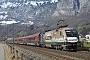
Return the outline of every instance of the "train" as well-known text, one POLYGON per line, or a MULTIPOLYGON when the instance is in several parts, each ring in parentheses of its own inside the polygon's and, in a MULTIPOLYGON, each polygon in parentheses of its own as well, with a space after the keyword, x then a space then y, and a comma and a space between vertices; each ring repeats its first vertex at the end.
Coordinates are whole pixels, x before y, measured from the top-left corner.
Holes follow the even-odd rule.
POLYGON ((7 38, 6 43, 11 43, 22 44, 31 45, 43 47, 49 47, 54 48, 58 50, 58 49, 61 50, 70 50, 77 51, 77 44, 79 40, 79 36, 77 30, 73 28, 64 27, 60 27, 62 28, 51 30, 47 30, 44 32, 42 32, 30 35, 22 37, 15 38, 13 39, 14 38, 8 39, 7 38))

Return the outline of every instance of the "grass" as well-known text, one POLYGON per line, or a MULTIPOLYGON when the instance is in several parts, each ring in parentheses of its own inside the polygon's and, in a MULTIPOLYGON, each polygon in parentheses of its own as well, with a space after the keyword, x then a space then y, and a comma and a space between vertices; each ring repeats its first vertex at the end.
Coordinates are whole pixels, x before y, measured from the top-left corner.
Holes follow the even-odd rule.
POLYGON ((84 42, 83 47, 89 47, 90 49, 90 43, 85 43, 84 42))

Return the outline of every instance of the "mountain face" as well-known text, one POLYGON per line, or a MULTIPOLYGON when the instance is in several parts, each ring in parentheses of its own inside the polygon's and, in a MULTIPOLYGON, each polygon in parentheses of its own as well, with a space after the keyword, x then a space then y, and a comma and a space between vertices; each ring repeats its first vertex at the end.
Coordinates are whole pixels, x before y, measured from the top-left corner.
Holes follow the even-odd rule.
MULTIPOLYGON (((28 30, 32 32, 34 31, 36 32, 40 30, 41 31, 43 29, 53 29, 53 27, 56 27, 57 21, 60 20, 65 19, 65 21, 66 19, 65 24, 71 25, 69 26, 72 27, 78 28, 79 26, 83 26, 89 24, 90 24, 89 18, 90 14, 90 0, 0 0, 0 24, 3 25, 15 23, 18 23, 22 25, 27 25, 28 27, 27 31, 28 30), (85 23, 83 22, 88 21, 85 23)), ((17 31, 17 33, 21 31, 20 30, 24 29, 22 27, 21 29, 17 31)), ((5 30, 4 28, 2 31, 5 30)), ((24 31, 26 29, 25 27, 24 31)), ((11 28, 10 32, 12 30, 11 28)))
POLYGON ((60 0, 57 5, 56 12, 59 12, 61 14, 56 13, 56 14, 61 15, 59 14, 66 15, 75 15, 79 13, 81 8, 80 7, 80 1, 78 0, 60 0))
MULTIPOLYGON (((82 12, 88 12, 90 4, 89 5, 90 1, 88 0, 4 0, 0 1, 0 18, 1 22, 4 18, 4 20, 10 20, 12 19, 18 22, 23 23, 21 22, 28 23, 31 21, 33 22, 33 20, 37 20, 35 21, 42 20, 50 20, 50 19, 55 17, 66 16, 72 16, 77 15, 82 12)), ((63 17, 61 17, 62 20, 63 17)))

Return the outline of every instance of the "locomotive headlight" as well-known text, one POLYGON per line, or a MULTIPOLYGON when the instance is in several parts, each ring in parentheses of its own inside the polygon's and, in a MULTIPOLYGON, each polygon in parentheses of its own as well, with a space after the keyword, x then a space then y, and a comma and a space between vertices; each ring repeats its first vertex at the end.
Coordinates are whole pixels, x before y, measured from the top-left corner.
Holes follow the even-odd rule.
POLYGON ((76 39, 69 39, 69 41, 74 41, 76 39))
POLYGON ((69 39, 69 41, 77 41, 77 39, 69 39))

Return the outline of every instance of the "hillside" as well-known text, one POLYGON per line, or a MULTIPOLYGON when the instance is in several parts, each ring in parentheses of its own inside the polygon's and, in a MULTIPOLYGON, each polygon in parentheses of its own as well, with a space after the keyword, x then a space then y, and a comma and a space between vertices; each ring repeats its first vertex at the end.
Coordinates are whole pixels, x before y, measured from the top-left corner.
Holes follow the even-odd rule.
POLYGON ((13 24, 10 23, 17 22, 14 27, 14 31, 15 37, 19 36, 23 36, 35 33, 42 32, 48 29, 53 29, 57 28, 57 24, 58 20, 64 20, 66 21, 62 24, 59 25, 68 25, 66 24, 70 25, 67 27, 72 27, 77 29, 79 33, 83 34, 86 35, 84 34, 89 34, 90 32, 90 19, 89 21, 90 17, 90 0, 36 0, 38 1, 30 0, 4 0, 0 1, 0 37, 5 37, 9 36, 12 37, 13 35, 13 24))

